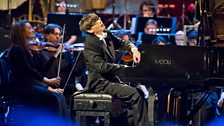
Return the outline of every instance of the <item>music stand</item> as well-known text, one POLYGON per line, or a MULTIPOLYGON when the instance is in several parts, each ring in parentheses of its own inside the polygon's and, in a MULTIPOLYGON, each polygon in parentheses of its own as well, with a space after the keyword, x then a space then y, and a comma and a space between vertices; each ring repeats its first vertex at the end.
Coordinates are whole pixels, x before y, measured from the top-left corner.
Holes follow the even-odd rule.
POLYGON ((153 19, 157 21, 159 31, 156 33, 165 33, 172 34, 170 33, 174 34, 176 29, 176 25, 177 19, 176 17, 169 18, 171 17, 150 17, 136 16, 136 20, 133 27, 135 29, 133 29, 134 34, 138 34, 140 32, 144 32, 144 28, 146 23, 149 19, 153 19), (163 30, 168 28, 169 28, 170 28, 169 32, 168 30, 163 30))
POLYGON ((65 23, 66 24, 64 40, 66 41, 71 37, 69 36, 74 35, 81 36, 82 34, 82 33, 79 28, 79 22, 83 16, 83 14, 74 13, 64 14, 59 13, 55 12, 50 12, 49 11, 48 16, 47 24, 52 23, 60 25, 62 27, 63 27, 65 23))

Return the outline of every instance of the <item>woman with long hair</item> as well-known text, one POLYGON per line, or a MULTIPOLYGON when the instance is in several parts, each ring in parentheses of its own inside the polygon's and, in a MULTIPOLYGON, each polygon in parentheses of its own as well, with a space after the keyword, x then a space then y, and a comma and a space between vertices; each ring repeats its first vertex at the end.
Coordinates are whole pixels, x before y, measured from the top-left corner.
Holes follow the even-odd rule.
POLYGON ((39 64, 34 61, 34 56, 31 49, 29 48, 30 46, 29 42, 35 38, 34 31, 32 27, 29 22, 23 20, 16 23, 12 25, 11 30, 10 37, 12 44, 9 50, 8 55, 8 59, 9 65, 11 69, 11 79, 10 90, 12 95, 18 97, 24 103, 30 107, 35 108, 37 107, 42 109, 47 110, 56 114, 67 118, 69 114, 68 114, 66 102, 64 96, 62 95, 63 91, 62 89, 58 88, 60 81, 60 77, 50 78, 44 77, 35 67, 39 64))

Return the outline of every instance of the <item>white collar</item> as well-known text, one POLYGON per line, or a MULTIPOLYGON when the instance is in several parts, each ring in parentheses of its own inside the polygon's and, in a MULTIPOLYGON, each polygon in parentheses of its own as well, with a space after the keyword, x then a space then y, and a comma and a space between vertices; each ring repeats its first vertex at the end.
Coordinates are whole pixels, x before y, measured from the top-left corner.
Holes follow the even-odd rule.
POLYGON ((100 40, 104 40, 107 36, 107 33, 105 32, 103 32, 102 35, 96 35, 100 40))

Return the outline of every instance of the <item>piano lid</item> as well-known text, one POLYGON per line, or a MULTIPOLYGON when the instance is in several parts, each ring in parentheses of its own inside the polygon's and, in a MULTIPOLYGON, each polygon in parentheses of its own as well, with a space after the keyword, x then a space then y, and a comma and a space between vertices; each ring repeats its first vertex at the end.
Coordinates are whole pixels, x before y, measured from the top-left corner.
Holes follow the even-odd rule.
POLYGON ((131 67, 126 69, 124 74, 120 76, 126 80, 137 80, 160 81, 196 81, 202 81, 209 77, 214 77, 218 72, 217 68, 219 65, 217 57, 219 55, 218 48, 212 47, 200 47, 178 46, 157 46, 145 45, 143 44, 138 46, 141 53, 141 62, 137 66, 133 68, 131 67))

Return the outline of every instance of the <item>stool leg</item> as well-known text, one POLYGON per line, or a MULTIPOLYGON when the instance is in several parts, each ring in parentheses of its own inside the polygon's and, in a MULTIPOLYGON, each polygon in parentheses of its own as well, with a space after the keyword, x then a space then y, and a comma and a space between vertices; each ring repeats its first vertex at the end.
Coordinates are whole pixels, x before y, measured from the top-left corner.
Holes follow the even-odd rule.
POLYGON ((75 122, 76 126, 80 126, 81 124, 81 113, 80 112, 76 112, 75 118, 75 122))
POLYGON ((104 116, 104 126, 109 126, 110 124, 110 112, 106 112, 104 116))

